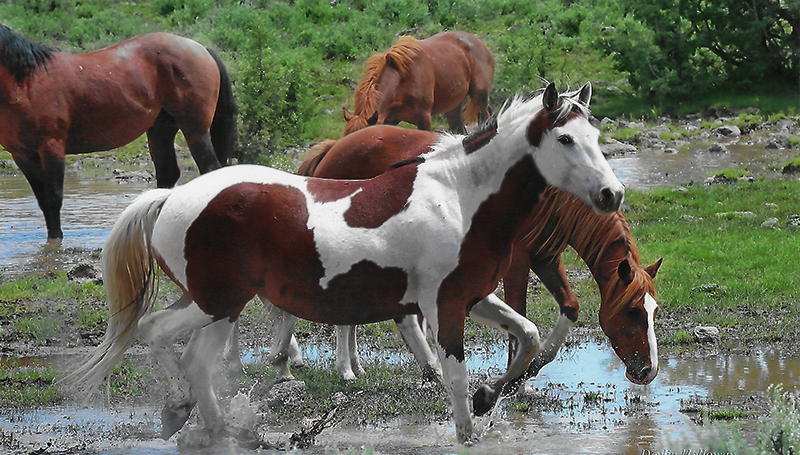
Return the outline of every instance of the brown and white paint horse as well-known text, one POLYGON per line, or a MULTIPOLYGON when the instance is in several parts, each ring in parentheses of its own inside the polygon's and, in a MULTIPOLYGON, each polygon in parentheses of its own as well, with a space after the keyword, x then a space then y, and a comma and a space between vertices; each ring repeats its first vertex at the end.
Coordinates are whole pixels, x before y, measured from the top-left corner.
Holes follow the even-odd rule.
POLYGON ((486 45, 473 35, 462 31, 450 31, 437 34, 421 41, 409 36, 402 36, 387 52, 374 54, 366 61, 364 74, 355 93, 355 114, 343 108, 346 124, 343 135, 376 124, 397 125, 401 120, 411 123, 423 130, 431 130, 431 116, 444 113, 451 131, 458 133, 466 133, 462 117, 462 107, 467 100, 466 116, 468 121, 481 121, 489 117, 489 96, 495 72, 494 57, 486 45))
MULTIPOLYGON (((601 299, 599 314, 601 325, 618 357, 626 364, 626 376, 636 384, 651 383, 658 371, 657 345, 653 323, 656 313, 654 279, 662 260, 646 267, 641 266, 638 253, 622 211, 608 215, 599 214, 581 200, 558 188, 548 187, 542 195, 520 237, 514 244, 511 264, 503 278, 506 303, 525 316, 529 270, 534 271, 559 304, 560 316, 529 369, 528 376, 534 376, 547 364, 554 360, 570 329, 578 319, 579 302, 569 283, 560 255, 571 245, 588 266, 599 288, 601 299)), ((324 141, 311 149, 297 172, 302 175, 340 179, 371 178, 384 172, 391 164, 426 153, 442 136, 438 133, 384 126, 366 128, 337 140, 324 141)), ((270 356, 281 380, 292 378, 287 359, 293 364, 303 364, 293 332, 296 319, 271 308, 270 315, 279 329, 270 356)), ((397 321, 401 333, 426 377, 434 379, 441 377, 436 360, 413 316, 397 321)), ((348 381, 362 373, 356 346, 355 327, 338 326, 337 331, 336 369, 348 381)), ((589 98, 588 85, 571 95, 589 98)), ((513 342, 509 350, 509 362, 513 356, 513 342)))
POLYGON ((509 263, 513 242, 548 182, 572 193, 602 212, 618 210, 625 192, 598 147, 599 132, 588 122, 588 105, 574 98, 559 98, 552 83, 540 97, 525 101, 516 98, 499 116, 497 132, 465 150, 460 137, 443 136, 431 152, 370 180, 346 181, 303 177, 263 167, 243 165, 219 169, 172 190, 153 190, 138 197, 121 215, 106 241, 102 261, 110 312, 107 336, 86 364, 74 372, 69 379, 95 390, 129 347, 137 327, 170 381, 170 397, 162 414, 162 436, 168 437, 183 426, 196 403, 211 435, 226 434, 226 422, 212 387, 213 367, 243 308, 257 294, 283 310, 310 321, 339 325, 368 323, 422 313, 430 326, 441 361, 445 385, 451 397, 458 442, 466 442, 475 438, 469 405, 463 334, 466 316, 511 333, 519 339, 519 349, 507 372, 493 386, 485 385, 476 393, 483 404, 496 402, 505 384, 522 377, 540 347, 537 327, 491 294, 509 263), (169 308, 149 314, 157 265, 183 290, 183 296, 169 308), (179 334, 194 331, 178 363, 172 343, 179 334))

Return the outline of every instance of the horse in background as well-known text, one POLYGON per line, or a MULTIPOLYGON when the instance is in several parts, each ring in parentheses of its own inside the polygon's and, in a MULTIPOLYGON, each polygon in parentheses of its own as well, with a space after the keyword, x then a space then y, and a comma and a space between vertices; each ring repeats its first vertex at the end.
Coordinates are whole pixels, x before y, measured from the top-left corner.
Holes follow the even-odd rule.
POLYGON ((458 443, 466 443, 476 437, 469 405, 463 330, 466 317, 511 332, 520 340, 518 352, 505 375, 478 389, 473 399, 477 415, 494 406, 506 385, 523 380, 526 369, 540 348, 537 327, 491 294, 510 260, 512 244, 548 182, 571 192, 601 212, 617 211, 625 193, 599 149, 599 133, 588 121, 588 105, 578 98, 560 97, 551 83, 541 96, 528 100, 515 99, 500 113, 496 127, 482 131, 478 139, 465 144, 458 137, 443 135, 430 152, 369 180, 347 181, 300 176, 261 166, 237 165, 203 175, 172 190, 158 189, 142 194, 123 212, 106 241, 101 261, 110 310, 109 324, 104 340, 87 362, 68 377, 70 382, 95 391, 132 343, 137 328, 170 381, 170 397, 162 414, 162 435, 167 439, 184 425, 196 404, 211 437, 229 433, 229 424, 219 407, 212 382, 214 366, 244 306, 257 294, 289 314, 316 322, 340 325, 369 323, 422 313, 432 331, 452 405, 458 443), (184 294, 169 307, 151 314, 156 271, 159 266, 184 294), (175 338, 185 332, 194 332, 179 361, 173 348, 175 338))
POLYGON ((66 155, 110 150, 129 143, 146 133, 159 187, 173 187, 179 179, 180 171, 174 147, 175 134, 181 129, 200 172, 205 173, 221 167, 234 157, 236 146, 236 106, 227 69, 216 51, 189 39, 165 33, 141 35, 103 49, 83 54, 58 53, 48 47, 25 38, 0 24, 0 143, 9 152, 29 183, 45 218, 48 240, 63 239, 60 215, 62 205, 66 155))
POLYGON ((468 122, 483 121, 490 115, 489 96, 494 76, 494 57, 488 47, 472 34, 459 31, 442 32, 423 40, 418 40, 410 36, 402 36, 387 52, 374 54, 366 61, 364 74, 355 93, 355 112, 351 113, 344 107, 343 112, 346 121, 343 136, 374 124, 396 125, 401 121, 412 123, 422 130, 431 130, 431 116, 444 113, 451 131, 461 134, 466 132, 462 117, 462 106, 467 102, 466 115, 468 122))
MULTIPOLYGON (((654 328, 656 290, 653 282, 662 260, 643 268, 626 220, 620 210, 609 215, 599 214, 582 201, 559 189, 548 187, 543 193, 523 231, 523 235, 515 242, 511 263, 503 277, 505 302, 522 315, 526 315, 528 278, 530 271, 534 271, 559 305, 560 317, 530 367, 528 376, 535 376, 541 368, 553 360, 579 315, 579 302, 569 283, 561 256, 568 246, 572 246, 588 266, 600 290, 601 302, 599 314, 601 326, 618 356, 626 365, 626 376, 634 383, 650 383, 657 371, 657 345, 654 328)), ((392 163, 426 154, 441 137, 438 133, 403 129, 389 126, 374 126, 336 140, 328 140, 314 146, 298 169, 298 174, 317 177, 343 179, 370 178, 385 172, 392 163)), ((440 376, 437 363, 413 317, 397 321, 401 333, 426 377, 433 378, 440 376)), ((361 369, 355 342, 355 327, 337 327, 337 370, 346 379, 354 379, 361 369)), ((271 312, 271 317, 279 322, 279 333, 270 355, 281 378, 291 378, 286 352, 280 350, 280 337, 291 337, 288 354, 294 364, 300 356, 296 341, 292 335, 294 322, 281 320, 286 316, 271 312)), ((509 361, 515 356, 513 339, 509 348, 509 361)))

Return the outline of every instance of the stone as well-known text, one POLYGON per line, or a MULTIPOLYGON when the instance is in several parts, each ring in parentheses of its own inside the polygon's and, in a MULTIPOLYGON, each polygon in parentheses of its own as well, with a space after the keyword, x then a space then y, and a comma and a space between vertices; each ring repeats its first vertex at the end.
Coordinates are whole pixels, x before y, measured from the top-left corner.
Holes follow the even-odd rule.
POLYGON ((81 284, 91 282, 99 285, 103 284, 102 273, 96 266, 86 263, 82 263, 75 266, 68 271, 67 274, 68 281, 72 283, 77 283, 81 284))
POLYGON ((629 154, 636 153, 637 149, 635 146, 628 144, 622 143, 613 139, 609 139, 607 143, 603 144, 600 144, 601 152, 607 157, 623 155, 629 154))
POLYGON ((715 144, 711 144, 708 148, 707 151, 713 153, 730 153, 730 151, 726 146, 722 144, 714 143, 715 144))
POLYGON ((741 136, 741 130, 737 126, 733 125, 724 125, 714 129, 714 132, 724 137, 737 137, 741 136))
POLYGON ((794 215, 790 215, 787 221, 786 226, 787 229, 800 229, 800 214, 796 214, 794 215))
POLYGON ((692 334, 696 342, 701 343, 714 343, 718 342, 720 337, 720 333, 718 328, 713 326, 698 326, 693 329, 692 334))
POLYGON ((777 218, 773 217, 771 217, 764 221, 761 225, 761 227, 769 229, 779 229, 780 227, 780 222, 777 218))
POLYGON ((722 286, 718 284, 714 283, 707 283, 694 287, 690 290, 693 292, 703 292, 711 294, 726 293, 728 289, 726 286, 722 286))

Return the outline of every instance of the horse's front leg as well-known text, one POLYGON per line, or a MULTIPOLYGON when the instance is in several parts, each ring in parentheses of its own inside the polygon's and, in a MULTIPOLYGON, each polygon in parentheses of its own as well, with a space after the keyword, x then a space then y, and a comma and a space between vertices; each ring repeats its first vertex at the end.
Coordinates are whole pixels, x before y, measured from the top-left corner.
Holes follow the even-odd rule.
POLYGON ((553 361, 564 342, 571 328, 577 320, 579 312, 579 302, 570 285, 563 263, 561 255, 549 258, 541 258, 531 257, 531 268, 541 280, 545 286, 559 304, 560 314, 555 325, 547 338, 542 344, 542 349, 531 363, 526 374, 527 377, 534 377, 546 365, 553 361))
POLYGON ((496 380, 493 386, 486 384, 477 390, 473 397, 473 410, 476 415, 480 416, 491 410, 507 385, 515 390, 526 379, 525 372, 534 357, 540 350, 539 332, 535 324, 519 314, 492 293, 470 309, 470 315, 472 319, 489 326, 510 332, 518 339, 518 351, 505 374, 496 380))
POLYGON ((16 153, 12 153, 15 162, 27 179, 33 191, 45 219, 48 241, 60 241, 63 237, 60 218, 60 212, 63 202, 63 190, 65 171, 65 165, 64 161, 65 151, 62 142, 51 139, 45 141, 33 157, 24 156, 16 153))
MULTIPOLYGON (((352 381, 356 380, 356 375, 354 368, 353 358, 356 358, 356 372, 360 366, 358 359, 357 346, 354 347, 356 326, 340 325, 335 326, 336 338, 336 359, 335 363, 337 372, 347 381, 352 381)), ((360 373, 364 373, 362 368, 360 373)))

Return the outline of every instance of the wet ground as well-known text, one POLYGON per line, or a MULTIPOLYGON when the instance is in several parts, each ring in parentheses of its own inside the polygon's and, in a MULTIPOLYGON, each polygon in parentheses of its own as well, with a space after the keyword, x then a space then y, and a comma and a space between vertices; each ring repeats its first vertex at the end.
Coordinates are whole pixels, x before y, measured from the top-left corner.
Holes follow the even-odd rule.
MULTIPOLYGON (((768 350, 754 350, 750 355, 723 355, 683 356, 675 352, 661 356, 662 367, 658 378, 646 387, 633 385, 626 380, 621 362, 605 344, 585 342, 566 349, 532 381, 526 395, 507 398, 501 403, 481 441, 469 450, 470 454, 495 453, 563 454, 566 446, 574 453, 601 454, 641 454, 644 449, 651 451, 701 449, 715 431, 711 426, 698 425, 697 405, 720 396, 726 400, 763 401, 763 393, 771 383, 797 384, 800 380, 800 359, 780 359, 778 353, 768 350)), ((31 448, 59 447, 65 454, 89 451, 106 454, 130 453, 160 455, 183 453, 254 453, 231 445, 203 451, 180 449, 175 437, 167 442, 158 440, 159 409, 148 405, 107 408, 64 407, 5 412, 0 415, 0 436, 15 438, 28 454, 31 448)), ((454 429, 451 422, 426 424, 410 423, 399 420, 357 427, 341 425, 324 430, 317 438, 314 447, 299 453, 362 453, 365 447, 381 453, 457 453, 459 449, 454 440, 454 429)), ((505 363, 506 354, 502 345, 470 353, 470 369, 472 373, 501 368, 505 363)), ((313 367, 331 367, 331 347, 304 346, 304 353, 313 367)), ((298 428, 291 426, 283 429, 260 427, 259 434, 265 440, 279 447, 298 428)), ((416 368, 408 353, 373 353, 364 357, 366 362, 396 362, 416 368)), ((244 359, 247 363, 260 361, 257 354, 245 352, 244 359)), ((739 426, 746 430, 757 425, 757 420, 744 420, 739 426)), ((277 451, 261 449, 262 454, 277 451)))
MULTIPOLYGON (((698 424, 698 410, 709 403, 723 401, 751 412, 761 411, 767 386, 773 383, 800 384, 800 359, 787 358, 768 348, 755 348, 736 354, 708 351, 685 353, 674 349, 661 355, 661 373, 649 387, 636 386, 625 380, 622 364, 605 343, 582 341, 567 349, 532 382, 527 395, 506 399, 499 407, 482 440, 468 453, 617 453, 640 454, 645 450, 679 452, 685 448, 700 449, 715 430, 698 424)), ((88 178, 79 166, 72 166, 67 173, 62 220, 66 237, 60 246, 47 245, 42 217, 26 181, 20 175, 0 175, 0 275, 9 276, 53 267, 62 268, 101 247, 115 218, 139 193, 154 186, 152 181, 128 179, 121 183, 114 175, 88 178), (74 247, 78 254, 62 254, 74 247)), ((112 408, 79 407, 0 410, 0 446, 19 453, 179 454, 176 438, 165 442, 158 439, 160 409, 147 405, 112 408)), ((712 170, 746 166, 754 172, 769 168, 789 154, 785 151, 765 152, 764 146, 729 140, 730 153, 710 154, 703 143, 679 148, 676 154, 655 148, 611 158, 611 166, 628 188, 644 189, 703 181, 712 170)), ((321 433, 309 453, 363 452, 365 448, 383 453, 458 453, 452 421, 421 424, 402 420, 356 427, 338 425, 321 433)), ((471 349, 469 368, 475 372, 497 371, 505 365, 505 346, 471 349)), ((332 368, 332 346, 306 345, 303 352, 313 365, 332 368)), ((365 352, 365 362, 389 362, 416 368, 407 353, 365 352)), ((261 437, 280 446, 296 427, 271 428, 259 428, 261 437)), ((254 453, 225 446, 199 453, 254 453)), ((256 363, 264 353, 245 351, 245 362, 256 363)), ((743 429, 754 428, 757 420, 743 420, 743 429)))

